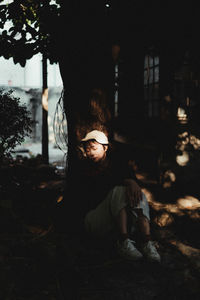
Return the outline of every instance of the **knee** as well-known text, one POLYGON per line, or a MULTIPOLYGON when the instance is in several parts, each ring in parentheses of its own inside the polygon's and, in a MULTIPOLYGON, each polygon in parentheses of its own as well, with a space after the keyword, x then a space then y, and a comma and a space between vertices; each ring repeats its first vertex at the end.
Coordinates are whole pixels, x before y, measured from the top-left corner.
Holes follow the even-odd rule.
POLYGON ((115 186, 112 190, 110 196, 108 197, 109 203, 109 208, 113 216, 117 216, 122 208, 124 210, 127 205, 126 198, 125 187, 121 186, 115 186))

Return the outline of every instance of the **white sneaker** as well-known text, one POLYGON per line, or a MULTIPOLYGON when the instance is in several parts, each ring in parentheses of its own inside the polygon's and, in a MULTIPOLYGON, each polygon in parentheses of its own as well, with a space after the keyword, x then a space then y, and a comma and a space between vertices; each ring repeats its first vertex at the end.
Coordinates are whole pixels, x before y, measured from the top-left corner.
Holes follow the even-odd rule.
POLYGON ((161 258, 155 246, 153 241, 148 241, 143 248, 143 253, 144 255, 149 261, 154 262, 160 262, 161 260, 161 258))
POLYGON ((119 255, 125 258, 132 260, 140 260, 143 256, 137 249, 134 245, 135 243, 135 241, 131 240, 128 238, 121 242, 118 241, 117 246, 119 255))

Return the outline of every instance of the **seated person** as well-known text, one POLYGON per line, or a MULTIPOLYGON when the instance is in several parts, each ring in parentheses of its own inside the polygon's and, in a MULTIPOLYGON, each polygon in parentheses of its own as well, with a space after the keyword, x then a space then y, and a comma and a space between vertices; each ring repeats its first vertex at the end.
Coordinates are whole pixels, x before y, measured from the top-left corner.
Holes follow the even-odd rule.
POLYGON ((102 238, 114 237, 116 240, 116 247, 118 254, 125 258, 133 260, 140 260, 143 256, 151 261, 160 262, 160 256, 155 247, 150 234, 150 223, 149 208, 147 200, 138 183, 136 177, 126 161, 126 158, 119 157, 112 148, 106 135, 103 132, 96 130, 87 133, 80 143, 80 148, 83 154, 83 159, 79 160, 68 178, 68 188, 69 202, 74 205, 68 206, 68 215, 74 220, 69 223, 70 229, 75 232, 77 228, 82 229, 91 237, 102 238), (133 232, 138 229, 141 243, 140 252, 131 237, 133 232), (76 214, 76 218, 72 217, 76 214))

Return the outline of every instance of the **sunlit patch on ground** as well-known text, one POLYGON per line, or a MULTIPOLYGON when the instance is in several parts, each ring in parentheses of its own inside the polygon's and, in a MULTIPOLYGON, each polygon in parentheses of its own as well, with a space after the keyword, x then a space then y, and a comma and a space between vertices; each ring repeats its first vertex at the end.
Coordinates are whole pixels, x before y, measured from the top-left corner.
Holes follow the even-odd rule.
POLYGON ((40 236, 40 237, 45 236, 45 235, 53 230, 53 226, 51 223, 47 229, 45 229, 42 227, 38 225, 37 227, 37 225, 33 226, 34 225, 28 225, 26 226, 29 232, 30 232, 35 235, 40 236))
POLYGON ((39 186, 37 187, 40 189, 53 189, 51 190, 56 189, 54 190, 59 189, 57 190, 61 189, 61 191, 64 187, 64 185, 63 180, 47 180, 49 181, 44 181, 40 182, 39 186))
POLYGON ((149 203, 153 210, 162 212, 162 213, 157 215, 154 220, 154 221, 158 226, 162 227, 167 226, 173 223, 174 221, 173 215, 179 216, 183 216, 186 215, 193 219, 198 219, 200 216, 200 214, 198 210, 200 207, 200 200, 190 195, 187 195, 183 197, 176 200, 174 204, 168 203, 162 203, 158 201, 156 201, 154 196, 153 195, 148 189, 144 188, 142 189, 146 196, 149 203))
POLYGON ((182 166, 186 166, 188 164, 189 160, 189 154, 185 151, 183 151, 181 155, 177 155, 176 157, 176 161, 178 165, 182 166))
POLYGON ((154 219, 154 221, 158 226, 162 227, 167 226, 173 223, 174 221, 174 220, 173 216, 169 214, 166 212, 162 213, 159 217, 159 215, 155 217, 157 218, 154 219))
POLYGON ((200 203, 199 199, 196 198, 192 196, 188 195, 187 194, 184 198, 180 198, 177 200, 177 204, 180 209, 185 209, 194 210, 200 208, 200 203))
POLYGON ((194 248, 179 241, 175 240, 171 240, 170 243, 171 244, 179 250, 183 255, 187 257, 195 268, 195 269, 199 271, 200 269, 200 250, 196 248, 194 248))
POLYGON ((180 151, 181 153, 176 156, 176 161, 179 166, 186 166, 190 161, 191 152, 193 152, 200 149, 200 139, 194 135, 188 132, 189 131, 185 131, 179 134, 178 135, 178 140, 176 145, 176 149, 180 151))
POLYGON ((147 180, 147 174, 145 173, 140 173, 142 172, 135 174, 137 175, 137 179, 140 180, 145 183, 147 182, 151 184, 157 184, 157 180, 153 178, 148 178, 147 180))
POLYGON ((63 196, 62 195, 57 198, 57 203, 59 203, 63 200, 63 196))
POLYGON ((167 170, 167 172, 166 170, 162 176, 163 186, 163 188, 170 188, 175 181, 176 181, 176 177, 175 173, 170 170, 167 170))
MULTIPOLYGON (((199 234, 200 206, 200 200, 197 198, 189 194, 180 197, 170 192, 168 195, 169 199, 166 198, 165 192, 156 194, 152 192, 147 188, 142 188, 146 196, 150 206, 152 214, 152 224, 154 229, 154 233, 159 242, 160 247, 170 249, 179 255, 182 255, 194 269, 199 272, 200 270, 200 252, 198 238, 199 234), (164 193, 165 197, 163 198, 164 193)), ((168 263, 172 263, 171 258, 170 259, 164 251, 162 259, 167 261, 169 259, 168 263)), ((193 275, 187 270, 188 274, 184 275, 188 282, 188 276, 192 276, 190 281, 194 281, 193 275)), ((195 281, 194 289, 198 289, 195 281)))
POLYGON ((187 124, 188 120, 188 117, 186 113, 184 108, 180 107, 178 107, 177 113, 177 117, 180 123, 183 124, 187 124))

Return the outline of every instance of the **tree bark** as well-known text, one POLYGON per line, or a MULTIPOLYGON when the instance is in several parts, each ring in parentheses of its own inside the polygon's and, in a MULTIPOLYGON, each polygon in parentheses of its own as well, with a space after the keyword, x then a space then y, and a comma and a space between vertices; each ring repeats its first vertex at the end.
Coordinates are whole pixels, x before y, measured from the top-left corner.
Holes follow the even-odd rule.
POLYGON ((103 89, 108 96, 109 101, 108 106, 111 106, 113 101, 111 88, 112 82, 112 64, 111 45, 109 31, 107 24, 107 17, 105 13, 105 4, 101 1, 88 1, 84 2, 77 0, 72 3, 68 1, 62 3, 61 27, 65 25, 65 30, 66 42, 63 42, 63 36, 59 35, 59 65, 64 87, 64 96, 63 103, 68 125, 68 169, 69 169, 75 153, 76 142, 75 131, 77 116, 87 110, 90 92, 95 88, 103 89))

